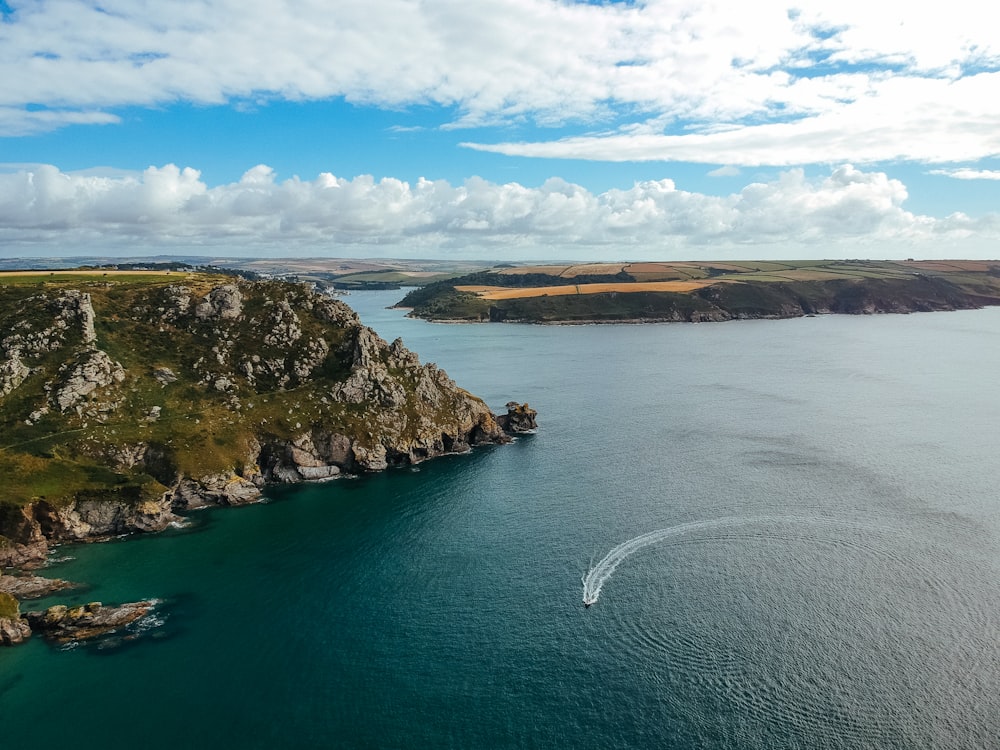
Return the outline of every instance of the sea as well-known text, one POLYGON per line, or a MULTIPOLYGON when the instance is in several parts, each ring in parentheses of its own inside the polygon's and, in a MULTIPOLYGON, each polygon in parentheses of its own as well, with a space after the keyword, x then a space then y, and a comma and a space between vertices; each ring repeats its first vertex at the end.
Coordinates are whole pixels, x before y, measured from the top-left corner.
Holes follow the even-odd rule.
POLYGON ((51 645, 40 638, 0 652, 0 746, 98 748, 876 748, 998 748, 1000 740, 1000 309, 884 316, 829 316, 722 323, 560 326, 427 323, 388 308, 403 292, 354 293, 344 299, 388 341, 396 337, 500 412, 508 401, 527 402, 538 411, 538 430, 515 441, 368 476, 272 489, 260 505, 194 512, 182 528, 107 543, 59 547, 46 573, 88 585, 26 606, 157 599, 155 614, 134 627, 89 644, 51 645))

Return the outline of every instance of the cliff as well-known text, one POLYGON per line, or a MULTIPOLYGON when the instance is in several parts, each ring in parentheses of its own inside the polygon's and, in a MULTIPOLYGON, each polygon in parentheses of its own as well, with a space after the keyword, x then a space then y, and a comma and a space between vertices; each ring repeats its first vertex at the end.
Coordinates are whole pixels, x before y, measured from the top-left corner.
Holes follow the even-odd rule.
POLYGON ((440 282, 410 292, 397 306, 413 308, 411 315, 433 320, 462 320, 488 322, 693 322, 764 318, 786 318, 817 314, 865 314, 968 309, 1000 304, 1000 261, 826 261, 770 262, 747 261, 738 263, 644 263, 546 267, 521 267, 483 272, 440 282))
MULTIPOLYGON (((0 492, 0 567, 43 561, 50 543, 164 529, 186 508, 254 502, 267 483, 314 480, 414 463, 481 444, 507 442, 509 436, 484 402, 461 388, 434 364, 424 364, 398 340, 389 344, 361 323, 349 307, 306 286, 280 282, 250 282, 201 274, 159 274, 130 277, 107 274, 57 280, 35 277, 0 277, 0 469, 5 479, 0 492)), ((511 432, 533 428, 533 411, 512 403, 502 421, 511 432)))

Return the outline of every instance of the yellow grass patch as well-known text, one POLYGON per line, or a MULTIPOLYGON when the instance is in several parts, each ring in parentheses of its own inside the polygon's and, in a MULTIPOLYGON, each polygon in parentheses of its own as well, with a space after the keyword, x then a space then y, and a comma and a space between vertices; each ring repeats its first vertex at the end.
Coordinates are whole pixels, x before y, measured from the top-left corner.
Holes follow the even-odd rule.
POLYGON ((492 300, 514 299, 547 296, 560 296, 584 294, 654 292, 671 292, 680 293, 689 292, 710 285, 713 281, 666 281, 664 282, 629 283, 607 283, 521 288, 515 289, 486 286, 455 286, 456 291, 476 294, 483 299, 492 300))

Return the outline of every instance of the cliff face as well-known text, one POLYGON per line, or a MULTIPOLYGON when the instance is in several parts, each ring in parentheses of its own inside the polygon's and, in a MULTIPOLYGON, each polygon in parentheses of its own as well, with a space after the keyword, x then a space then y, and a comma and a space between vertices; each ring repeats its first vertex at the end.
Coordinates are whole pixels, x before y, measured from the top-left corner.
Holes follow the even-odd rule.
POLYGON ((530 272, 524 267, 517 273, 481 273, 435 283, 409 293, 397 306, 412 308, 411 315, 433 320, 462 320, 486 322, 694 322, 765 318, 785 318, 828 313, 851 314, 896 313, 964 309, 1000 304, 1000 263, 963 261, 944 263, 925 261, 832 261, 813 263, 771 263, 749 262, 715 267, 710 264, 626 264, 619 273, 608 277, 602 264, 580 267, 563 277, 530 272))
MULTIPOLYGON (((158 530, 176 520, 175 511, 212 504, 240 504, 257 500, 265 483, 326 479, 347 472, 375 471, 510 438, 484 402, 462 389, 433 364, 424 364, 398 340, 389 344, 361 324, 350 307, 303 286, 277 282, 247 282, 195 275, 152 282, 104 281, 67 289, 56 284, 0 286, 0 468, 7 480, 0 492, 0 567, 43 559, 49 542, 158 530)), ((528 424, 514 403, 502 420, 512 433, 528 424)))

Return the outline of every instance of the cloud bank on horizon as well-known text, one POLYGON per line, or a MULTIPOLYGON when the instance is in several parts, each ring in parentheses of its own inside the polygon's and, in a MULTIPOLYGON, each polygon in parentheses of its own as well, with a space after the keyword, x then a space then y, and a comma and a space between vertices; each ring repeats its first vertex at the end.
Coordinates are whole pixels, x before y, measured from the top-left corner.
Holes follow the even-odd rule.
POLYGON ((883 174, 842 166, 820 181, 808 181, 800 169, 788 170, 772 183, 752 183, 735 195, 711 196, 678 190, 670 180, 639 182, 627 190, 615 189, 598 194, 554 177, 535 189, 472 178, 457 187, 445 181, 422 180, 413 185, 391 178, 358 177, 348 180, 325 172, 310 182, 295 178, 279 181, 271 168, 259 164, 234 183, 209 188, 194 169, 152 166, 137 177, 62 173, 52 165, 0 175, 0 242, 10 247, 71 246, 91 253, 101 250, 133 252, 137 246, 160 252, 202 249, 217 253, 236 249, 258 256, 278 248, 293 255, 337 248, 351 256, 427 257, 439 251, 472 257, 522 259, 593 257, 613 260, 662 257, 680 252, 765 258, 795 256, 819 241, 825 257, 902 256, 921 248, 950 249, 975 254, 988 250, 1000 235, 1000 216, 975 219, 958 213, 941 220, 904 211, 905 186, 883 174))
MULTIPOLYGON (((551 258, 701 256, 994 256, 1000 218, 995 210, 922 216, 904 209, 909 187, 891 173, 899 167, 968 189, 995 190, 1000 176, 1000 52, 989 6, 968 0, 922 6, 901 3, 656 0, 594 3, 565 0, 502 0, 475 4, 456 0, 301 0, 278 5, 257 0, 150 3, 141 0, 0 0, 0 144, 23 141, 67 144, 86 127, 121 127, 135 108, 162 111, 181 105, 265 108, 276 102, 344 101, 346 118, 354 108, 431 112, 438 132, 456 132, 453 159, 475 153, 544 160, 551 178, 534 187, 506 181, 502 175, 466 175, 464 181, 336 178, 317 163, 313 178, 279 180, 267 166, 253 167, 239 180, 208 186, 196 168, 165 163, 143 170, 121 154, 95 154, 93 167, 111 164, 120 172, 66 170, 46 157, 0 167, 0 240, 14 255, 64 253, 68 242, 92 247, 208 247, 261 254, 293 248, 296 252, 551 258), (610 189, 589 189, 558 177, 565 162, 661 163, 665 177, 610 189), (680 190, 669 176, 672 165, 695 165, 716 179, 733 179, 747 169, 773 171, 725 194, 680 190)), ((420 128, 399 125, 399 131, 418 139, 420 128)), ((247 152, 247 167, 261 160, 247 152)))

